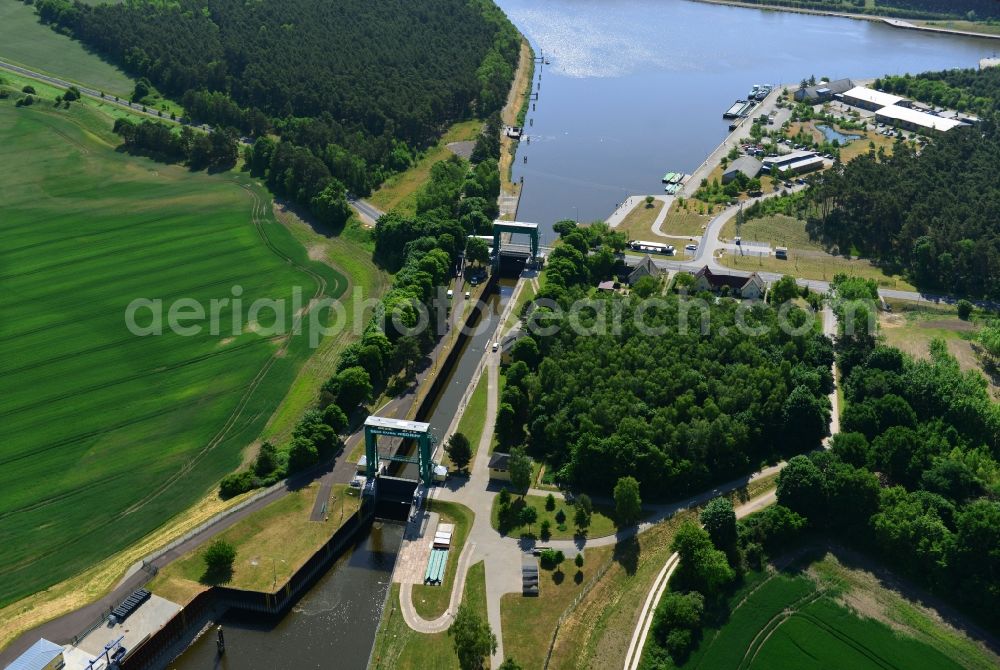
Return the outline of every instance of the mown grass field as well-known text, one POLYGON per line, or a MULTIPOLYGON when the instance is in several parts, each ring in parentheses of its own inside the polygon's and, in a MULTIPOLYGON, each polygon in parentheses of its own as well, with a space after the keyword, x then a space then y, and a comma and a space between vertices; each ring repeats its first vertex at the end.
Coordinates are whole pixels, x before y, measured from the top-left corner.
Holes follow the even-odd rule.
MULTIPOLYGON (((424 670, 430 668, 437 670, 459 669, 459 660, 454 648, 454 640, 445 632, 433 634, 421 634, 408 627, 399 610, 399 584, 392 584, 388 600, 375 640, 370 667, 379 670, 424 670)), ((471 606, 485 619, 487 615, 485 573, 484 562, 479 562, 469 567, 462 602, 471 606)))
POLYGON ((724 266, 748 272, 755 271, 777 272, 803 278, 830 281, 839 273, 875 280, 880 286, 899 290, 916 291, 914 287, 901 276, 890 276, 866 259, 850 258, 828 253, 819 242, 809 238, 805 221, 780 214, 746 221, 737 232, 734 218, 725 224, 719 237, 732 240, 737 234, 747 241, 765 242, 773 247, 786 246, 789 250, 789 259, 783 260, 771 256, 763 257, 730 253, 723 254, 718 260, 724 266))
MULTIPOLYGON (((523 525, 516 525, 506 530, 507 534, 513 536, 530 534, 539 538, 541 523, 546 520, 550 521, 551 537, 542 539, 564 540, 573 539, 579 532, 574 523, 575 507, 562 499, 556 498, 554 508, 551 512, 546 510, 546 496, 532 495, 520 496, 515 493, 512 497, 512 508, 520 509, 526 505, 536 509, 537 521, 529 528, 523 525), (560 529, 555 517, 561 510, 565 516, 564 528, 560 529)), ((592 512, 590 525, 586 530, 586 536, 593 538, 613 535, 617 530, 613 508, 595 504, 592 512)), ((491 523, 494 529, 499 529, 499 513, 498 498, 495 496, 491 511, 491 523)))
MULTIPOLYGON (((12 99, 0 101, 0 195, 5 205, 0 227, 0 272, 5 290, 0 295, 0 337, 5 353, 0 366, 0 414, 6 431, 0 462, 0 606, 70 576, 133 543, 204 496, 221 476, 238 466, 242 449, 256 438, 310 352, 306 337, 274 337, 257 333, 275 320, 266 308, 253 324, 248 310, 254 298, 287 299, 280 313, 291 325, 293 287, 300 287, 304 301, 321 292, 338 297, 347 285, 343 276, 310 259, 285 228, 272 220, 263 190, 232 173, 212 176, 117 153, 109 119, 86 105, 58 111, 45 104, 16 109, 12 99), (137 337, 125 327, 125 309, 135 298, 162 299, 164 319, 173 300, 189 297, 208 310, 212 299, 232 298, 235 285, 242 290, 238 327, 233 327, 233 304, 220 308, 220 332, 183 337, 166 330, 162 336, 137 337)), ((152 316, 145 310, 137 321, 148 325, 152 316)))
MULTIPOLYGON (((543 668, 558 620, 599 570, 611 558, 615 548, 611 545, 584 550, 585 562, 580 580, 576 578, 577 569, 571 560, 564 561, 559 570, 539 569, 539 597, 525 597, 518 593, 506 593, 501 598, 501 613, 504 653, 506 657, 512 657, 523 668, 543 668)), ((617 667, 622 663, 620 657, 615 665, 589 667, 617 667)), ((576 637, 575 644, 581 644, 584 640, 576 637)))
MULTIPOLYGON (((469 439, 472 450, 472 454, 469 467, 474 462, 485 426, 488 386, 488 380, 485 371, 480 377, 459 422, 457 432, 463 433, 469 439)), ((443 464, 451 470, 455 468, 448 454, 442 450, 443 458, 443 464)))
MULTIPOLYGON (((309 486, 295 491, 238 522, 217 537, 233 545, 237 551, 232 577, 226 585, 235 588, 271 592, 290 578, 340 527, 359 508, 359 494, 345 485, 337 485, 332 489, 326 520, 314 521, 310 519, 319 484, 314 482, 309 486)), ((149 587, 154 593, 184 605, 198 592, 208 585, 202 582, 205 571, 203 547, 178 559, 159 572, 149 587)))
POLYGON ((722 626, 706 627, 700 644, 680 668, 728 668, 752 670, 781 667, 811 669, 839 667, 858 669, 942 670, 995 667, 992 655, 954 628, 942 622, 932 611, 913 603, 864 570, 846 566, 830 553, 820 559, 788 569, 749 573, 744 584, 729 599, 731 611, 722 626))
POLYGON ((650 240, 657 236, 651 230, 652 225, 664 207, 664 202, 660 200, 656 200, 649 206, 643 201, 636 205, 614 230, 624 234, 630 240, 650 240))
POLYGON ((88 50, 79 42, 57 32, 39 22, 34 7, 17 0, 0 0, 0 59, 69 81, 84 84, 112 95, 127 97, 132 93, 134 82, 127 74, 88 50))

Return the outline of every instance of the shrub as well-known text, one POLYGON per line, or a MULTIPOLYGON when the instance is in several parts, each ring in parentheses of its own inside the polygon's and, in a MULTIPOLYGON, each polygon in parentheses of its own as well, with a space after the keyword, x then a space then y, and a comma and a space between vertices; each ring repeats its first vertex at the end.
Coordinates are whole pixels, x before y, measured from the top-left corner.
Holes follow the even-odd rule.
POLYGON ((969 301, 965 299, 960 299, 957 304, 958 315, 961 320, 968 320, 972 312, 974 305, 969 301))
POLYGON ((220 481, 220 496, 224 499, 228 499, 248 491, 255 487, 253 472, 248 470, 227 475, 220 481))
POLYGON ((563 552, 551 549, 543 549, 540 553, 539 559, 541 566, 545 569, 554 569, 565 560, 563 552))
POLYGON ((206 568, 202 581, 216 583, 229 581, 232 577, 233 567, 237 552, 233 545, 221 539, 217 539, 208 546, 203 556, 206 568))

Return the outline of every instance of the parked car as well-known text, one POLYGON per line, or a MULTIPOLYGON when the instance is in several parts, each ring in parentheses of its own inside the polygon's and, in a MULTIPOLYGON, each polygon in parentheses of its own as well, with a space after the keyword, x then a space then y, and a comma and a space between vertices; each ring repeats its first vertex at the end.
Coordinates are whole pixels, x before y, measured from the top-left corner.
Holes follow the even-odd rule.
POLYGON ((692 252, 697 250, 698 246, 697 244, 689 244, 684 247, 688 251, 692 251, 692 252))

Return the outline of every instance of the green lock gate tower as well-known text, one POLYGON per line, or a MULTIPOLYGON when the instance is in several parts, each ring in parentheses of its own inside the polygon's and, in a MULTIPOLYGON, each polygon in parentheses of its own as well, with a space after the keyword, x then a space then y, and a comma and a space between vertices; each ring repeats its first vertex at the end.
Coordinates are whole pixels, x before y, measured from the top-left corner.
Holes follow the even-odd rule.
POLYGON ((419 422, 373 416, 369 416, 366 420, 364 426, 366 465, 366 476, 371 483, 378 473, 379 456, 377 440, 379 436, 396 437, 404 439, 414 439, 417 443, 417 456, 385 455, 382 459, 397 462, 414 463, 418 465, 419 479, 425 485, 430 487, 433 483, 432 446, 433 442, 428 423, 419 422))

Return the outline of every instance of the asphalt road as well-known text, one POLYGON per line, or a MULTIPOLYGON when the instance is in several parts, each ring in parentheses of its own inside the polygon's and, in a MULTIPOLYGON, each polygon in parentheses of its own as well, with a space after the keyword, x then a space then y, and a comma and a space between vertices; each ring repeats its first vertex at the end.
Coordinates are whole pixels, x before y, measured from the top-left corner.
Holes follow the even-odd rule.
MULTIPOLYGON (((716 252, 727 246, 719 238, 724 225, 737 214, 739 207, 730 207, 713 218, 704 231, 693 259, 684 261, 677 261, 659 257, 653 257, 654 265, 665 270, 682 270, 694 272, 707 265, 713 272, 747 277, 751 273, 738 271, 721 265, 716 261, 716 252)), ((884 298, 941 303, 957 303, 958 297, 929 293, 880 288, 879 295, 884 298)), ((814 292, 825 293, 830 289, 830 282, 819 280, 796 278, 797 285, 807 287, 814 292)), ((774 282, 782 278, 782 273, 760 271, 756 273, 768 282, 774 282)), ((973 301, 977 306, 990 309, 998 309, 998 303, 990 301, 973 301)), ((634 267, 642 257, 633 255, 626 255, 626 265, 634 267)), ((778 194, 766 194, 762 198, 773 197, 778 194)), ((795 189, 801 190, 804 186, 799 186, 795 189)))
MULTIPOLYGON (((143 105, 125 100, 116 100, 114 96, 105 95, 100 91, 78 84, 57 78, 0 60, 0 69, 6 70, 63 88, 74 86, 84 95, 96 99, 124 108, 139 114, 143 114, 152 118, 171 123, 181 124, 181 122, 172 119, 168 116, 160 116, 155 112, 143 111, 143 105)), ((212 128, 205 124, 196 126, 208 131, 212 128)))
POLYGON ((375 207, 363 199, 358 199, 353 197, 349 197, 348 202, 358 213, 363 218, 367 220, 373 226, 384 213, 384 212, 375 207))

